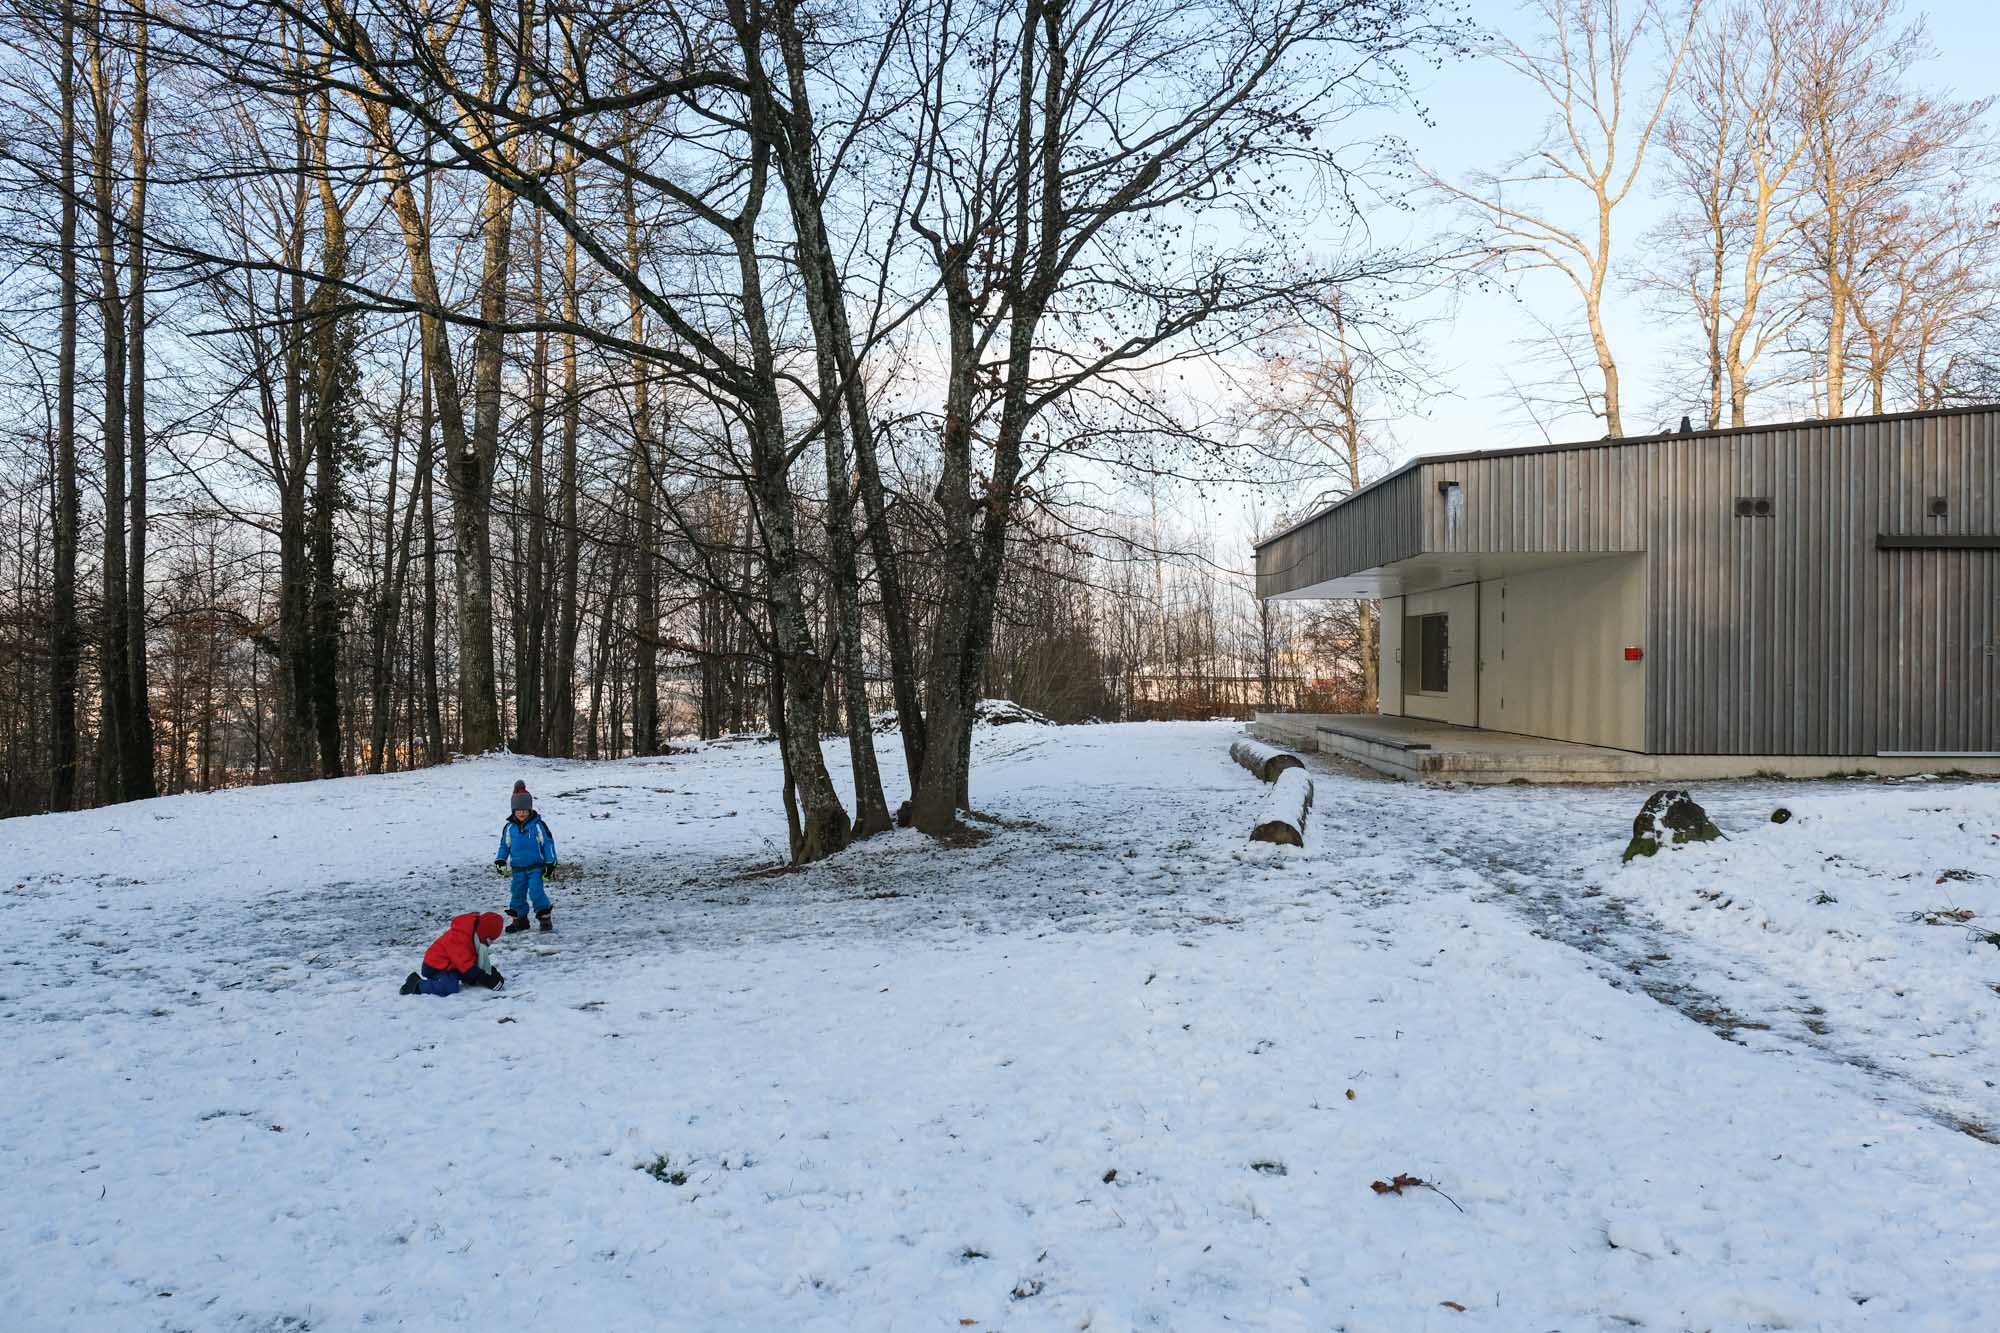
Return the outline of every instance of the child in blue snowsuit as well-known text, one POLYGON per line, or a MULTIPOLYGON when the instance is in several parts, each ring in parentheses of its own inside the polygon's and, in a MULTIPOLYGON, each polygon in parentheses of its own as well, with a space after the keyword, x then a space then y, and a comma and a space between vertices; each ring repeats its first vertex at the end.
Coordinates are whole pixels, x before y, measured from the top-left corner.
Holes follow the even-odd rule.
POLYGON ((528 929, 528 910, 531 899, 541 931, 552 931, 552 905, 543 885, 544 871, 557 865, 557 851, 553 834, 537 812, 524 781, 517 781, 512 798, 510 816, 501 833, 495 864, 497 873, 511 874, 510 919, 505 933, 514 933, 528 929))

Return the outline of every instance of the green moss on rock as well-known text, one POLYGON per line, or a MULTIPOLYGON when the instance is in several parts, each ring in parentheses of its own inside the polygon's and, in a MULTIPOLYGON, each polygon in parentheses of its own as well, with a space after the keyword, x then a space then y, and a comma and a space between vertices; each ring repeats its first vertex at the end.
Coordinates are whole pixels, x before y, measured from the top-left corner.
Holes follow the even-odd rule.
POLYGON ((1634 820, 1632 836, 1622 859, 1628 863, 1637 856, 1653 856, 1662 846, 1714 840, 1724 836, 1688 791, 1668 789, 1655 792, 1647 800, 1634 820))

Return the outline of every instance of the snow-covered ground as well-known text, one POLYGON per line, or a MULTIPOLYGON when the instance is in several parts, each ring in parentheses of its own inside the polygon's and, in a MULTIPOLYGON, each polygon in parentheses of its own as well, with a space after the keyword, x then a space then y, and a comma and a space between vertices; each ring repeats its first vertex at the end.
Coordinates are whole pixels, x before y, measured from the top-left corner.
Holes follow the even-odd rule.
POLYGON ((1430 791, 1322 769, 1303 851, 1244 841, 1264 788, 1226 758, 1232 725, 1023 726, 982 733, 974 785, 992 837, 950 850, 901 831, 803 873, 783 873, 775 754, 753 742, 616 765, 485 759, 414 774, 191 797, 0 824, 0 1323, 10 1329, 638 1328, 713 1329, 1970 1329, 1991 1327, 2000 1292, 1999 950, 1977 933, 2000 918, 2000 784, 1723 784, 1697 791, 1731 840, 1620 867, 1636 789, 1430 791), (508 985, 438 1001, 395 991, 450 914, 501 903, 489 860, 514 777, 526 776, 579 877, 555 887, 557 934, 508 937, 496 951, 508 985), (1436 1186, 1377 1194, 1401 1172, 1436 1186))

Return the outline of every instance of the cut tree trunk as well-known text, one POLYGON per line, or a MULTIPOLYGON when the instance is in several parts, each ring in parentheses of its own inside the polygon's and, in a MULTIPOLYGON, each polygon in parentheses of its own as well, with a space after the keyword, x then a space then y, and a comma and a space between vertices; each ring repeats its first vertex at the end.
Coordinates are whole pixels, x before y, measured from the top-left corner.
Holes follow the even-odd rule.
POLYGON ((1303 847, 1303 832, 1313 799, 1313 785, 1303 768, 1290 768, 1280 774, 1266 798, 1255 826, 1250 834, 1250 840, 1275 844, 1303 847))
POLYGON ((1255 775, 1263 782, 1274 782, 1284 771, 1305 767, 1297 756, 1252 738, 1244 737, 1233 742, 1230 749, 1231 758, 1255 775))

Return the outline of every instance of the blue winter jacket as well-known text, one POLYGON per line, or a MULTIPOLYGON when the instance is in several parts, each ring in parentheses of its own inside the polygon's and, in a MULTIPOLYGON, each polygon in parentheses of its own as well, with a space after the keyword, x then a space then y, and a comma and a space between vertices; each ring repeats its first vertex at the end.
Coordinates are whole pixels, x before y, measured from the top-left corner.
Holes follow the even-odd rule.
POLYGON ((503 827, 495 860, 508 862, 513 867, 523 869, 555 864, 557 860, 556 844, 552 833, 539 815, 534 813, 525 825, 519 825, 510 817, 503 827))

